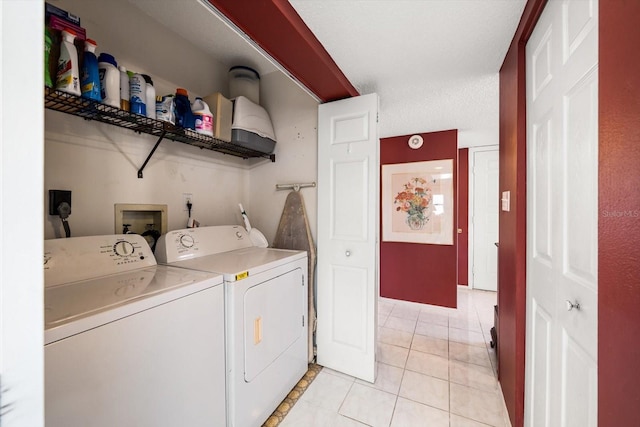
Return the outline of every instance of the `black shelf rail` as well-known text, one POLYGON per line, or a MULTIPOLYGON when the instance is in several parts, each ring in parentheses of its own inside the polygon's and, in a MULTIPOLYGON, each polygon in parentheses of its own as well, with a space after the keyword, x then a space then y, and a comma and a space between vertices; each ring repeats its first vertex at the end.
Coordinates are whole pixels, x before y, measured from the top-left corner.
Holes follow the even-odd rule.
POLYGON ((251 158, 267 158, 275 163, 275 154, 268 154, 246 148, 232 143, 219 140, 205 135, 199 134, 194 131, 177 127, 167 122, 157 120, 126 111, 88 99, 45 87, 45 108, 104 123, 128 129, 138 133, 142 133, 158 137, 157 141, 142 166, 138 171, 138 178, 142 178, 144 169, 162 140, 166 138, 194 146, 246 159, 251 158))

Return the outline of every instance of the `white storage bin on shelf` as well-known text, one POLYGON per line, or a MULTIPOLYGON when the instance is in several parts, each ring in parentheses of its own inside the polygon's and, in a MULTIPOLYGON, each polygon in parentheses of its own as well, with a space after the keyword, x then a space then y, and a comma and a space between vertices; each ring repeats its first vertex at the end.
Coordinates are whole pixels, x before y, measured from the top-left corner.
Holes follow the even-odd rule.
POLYGON ((246 148, 268 154, 273 153, 275 148, 276 140, 272 124, 269 116, 266 110, 262 107, 252 102, 244 96, 238 96, 234 101, 233 113, 232 132, 231 142, 246 148))

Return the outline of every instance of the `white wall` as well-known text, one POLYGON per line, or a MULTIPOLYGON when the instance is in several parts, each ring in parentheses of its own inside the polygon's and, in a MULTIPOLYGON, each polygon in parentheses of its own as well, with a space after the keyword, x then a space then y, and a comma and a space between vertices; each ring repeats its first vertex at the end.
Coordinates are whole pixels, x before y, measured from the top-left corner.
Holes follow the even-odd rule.
MULTIPOLYGON (((45 114, 45 205, 48 210, 48 189, 72 190, 72 213, 69 219, 72 236, 110 234, 122 232, 114 229, 114 203, 168 204, 168 229, 186 228, 187 215, 183 205, 183 193, 190 193, 194 196, 192 216, 204 225, 240 224, 240 217, 237 213, 237 204, 246 197, 248 186, 248 172, 246 161, 227 156, 168 140, 163 141, 143 172, 145 178, 137 179, 137 172, 155 143, 155 138, 105 124, 90 122, 58 112, 47 110, 45 114)), ((45 213, 45 239, 62 237, 60 218, 45 213)))
POLYGON ((41 1, 0 1, 0 278, 0 423, 4 426, 27 426, 39 427, 44 425, 44 346, 43 333, 44 313, 42 228, 41 224, 43 176, 42 165, 43 159, 41 102, 43 90, 41 85, 31 84, 42 80, 42 54, 44 47, 43 38, 36 36, 43 33, 43 14, 41 1))
MULTIPOLYGON (((272 120, 277 140, 275 163, 261 163, 250 171, 250 198, 244 205, 253 226, 259 228, 271 243, 276 233, 288 191, 276 191, 275 184, 317 182, 317 117, 318 103, 309 95, 293 83, 285 75, 275 72, 261 77, 261 103, 268 111, 272 120)), ((312 234, 315 241, 317 220, 317 188, 305 188, 300 190, 304 200, 312 234)))

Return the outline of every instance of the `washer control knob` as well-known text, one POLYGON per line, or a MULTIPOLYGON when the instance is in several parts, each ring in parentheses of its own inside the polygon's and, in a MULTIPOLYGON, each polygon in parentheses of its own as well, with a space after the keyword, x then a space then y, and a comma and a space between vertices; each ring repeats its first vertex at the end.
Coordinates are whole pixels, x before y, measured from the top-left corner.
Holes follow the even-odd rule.
POLYGON ((351 254, 349 250, 348 249, 345 253, 345 254, 348 258, 351 254))
POLYGON ((236 234, 237 238, 241 239, 243 236, 241 232, 237 231, 236 234))
POLYGON ((189 235, 182 235, 180 238, 180 243, 183 247, 187 248, 191 248, 195 243, 193 236, 189 235))
POLYGON ((133 254, 135 250, 133 244, 127 241, 118 241, 114 246, 114 251, 117 255, 122 257, 129 256, 133 254))

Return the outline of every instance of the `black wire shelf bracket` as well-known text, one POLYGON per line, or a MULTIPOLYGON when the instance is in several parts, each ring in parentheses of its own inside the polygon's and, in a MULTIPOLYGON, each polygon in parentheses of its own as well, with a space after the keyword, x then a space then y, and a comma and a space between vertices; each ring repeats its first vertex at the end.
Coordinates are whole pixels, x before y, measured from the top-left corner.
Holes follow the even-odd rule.
POLYGON ((255 158, 266 158, 275 163, 275 154, 265 153, 247 148, 230 142, 226 142, 209 136, 197 133, 189 129, 184 129, 163 121, 152 119, 92 100, 45 87, 45 108, 100 122, 131 130, 138 133, 146 134, 159 137, 157 141, 138 172, 138 178, 143 178, 143 171, 163 139, 167 138, 175 141, 244 159, 255 158))

